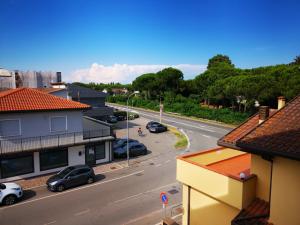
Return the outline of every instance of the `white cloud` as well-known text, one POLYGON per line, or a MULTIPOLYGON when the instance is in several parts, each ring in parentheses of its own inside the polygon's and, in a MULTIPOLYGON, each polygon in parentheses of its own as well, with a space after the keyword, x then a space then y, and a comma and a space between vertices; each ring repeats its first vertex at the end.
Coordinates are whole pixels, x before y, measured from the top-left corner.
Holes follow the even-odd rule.
POLYGON ((138 76, 142 74, 149 73, 155 73, 165 68, 169 67, 173 67, 178 69, 182 71, 184 75, 185 79, 190 79, 206 70, 206 65, 179 64, 177 65, 136 65, 120 64, 116 64, 109 66, 102 65, 97 63, 93 63, 90 68, 80 69, 73 71, 66 79, 67 81, 72 82, 82 82, 89 83, 87 82, 106 83, 115 82, 126 83, 130 83, 138 76))

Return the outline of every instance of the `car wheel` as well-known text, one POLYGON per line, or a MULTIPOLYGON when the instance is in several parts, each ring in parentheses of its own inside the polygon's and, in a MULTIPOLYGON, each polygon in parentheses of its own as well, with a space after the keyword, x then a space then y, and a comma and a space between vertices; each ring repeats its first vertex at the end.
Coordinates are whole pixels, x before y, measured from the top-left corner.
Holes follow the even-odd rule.
POLYGON ((65 189, 64 185, 60 185, 57 187, 57 191, 60 192, 64 191, 65 189))
POLYGON ((90 184, 94 182, 94 178, 93 177, 89 177, 87 181, 88 184, 90 184))
POLYGON ((14 195, 9 195, 5 197, 4 201, 3 201, 5 205, 12 205, 16 203, 17 197, 14 195))

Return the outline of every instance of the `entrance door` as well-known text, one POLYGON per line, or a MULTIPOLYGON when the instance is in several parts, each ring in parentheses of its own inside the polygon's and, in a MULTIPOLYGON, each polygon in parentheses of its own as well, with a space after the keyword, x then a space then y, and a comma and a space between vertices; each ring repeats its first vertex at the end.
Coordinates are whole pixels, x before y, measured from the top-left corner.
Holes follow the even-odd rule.
POLYGON ((95 150, 93 146, 86 146, 85 149, 85 161, 86 165, 93 166, 96 164, 95 150))

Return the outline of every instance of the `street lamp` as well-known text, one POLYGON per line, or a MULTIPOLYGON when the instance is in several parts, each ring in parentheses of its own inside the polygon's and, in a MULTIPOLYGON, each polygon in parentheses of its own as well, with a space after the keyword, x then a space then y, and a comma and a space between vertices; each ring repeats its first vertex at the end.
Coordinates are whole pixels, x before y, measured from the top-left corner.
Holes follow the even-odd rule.
POLYGON ((129 108, 128 110, 129 99, 132 95, 137 94, 139 94, 139 91, 134 91, 133 93, 128 96, 127 103, 127 165, 129 168, 129 121, 128 123, 129 119, 129 108))

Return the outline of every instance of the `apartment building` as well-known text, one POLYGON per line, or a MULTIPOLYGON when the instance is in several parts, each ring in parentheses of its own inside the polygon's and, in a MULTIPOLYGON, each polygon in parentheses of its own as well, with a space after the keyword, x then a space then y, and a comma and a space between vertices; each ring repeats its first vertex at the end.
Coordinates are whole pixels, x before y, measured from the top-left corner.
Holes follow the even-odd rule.
POLYGON ((300 204, 300 180, 299 176, 300 166, 300 95, 286 105, 283 97, 279 98, 278 105, 278 110, 271 110, 267 107, 261 107, 258 114, 254 115, 241 125, 217 141, 220 147, 205 151, 201 151, 179 157, 177 161, 177 178, 183 185, 183 225, 220 225, 224 224, 241 225, 270 225, 300 225, 300 216, 299 212, 300 204))
POLYGON ((73 101, 46 93, 35 89, 25 88, 18 88, 0 92, 0 182, 13 180, 45 174, 57 171, 67 166, 79 164, 87 164, 92 166, 99 163, 107 162, 112 160, 112 154, 111 141, 113 140, 111 128, 105 123, 83 115, 84 111, 90 109, 89 105, 73 101))

